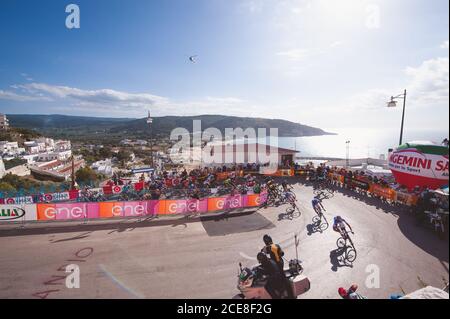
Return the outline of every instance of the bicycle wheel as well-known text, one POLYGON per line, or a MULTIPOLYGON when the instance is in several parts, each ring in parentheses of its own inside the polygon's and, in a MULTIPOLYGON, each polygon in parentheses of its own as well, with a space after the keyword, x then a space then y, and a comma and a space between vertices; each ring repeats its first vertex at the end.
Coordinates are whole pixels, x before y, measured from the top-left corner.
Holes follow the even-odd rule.
POLYGON ((312 222, 316 225, 320 225, 321 223, 321 217, 320 217, 317 215, 312 218, 312 222))
POLYGON ((354 262, 356 259, 357 254, 355 249, 351 248, 347 250, 346 253, 345 259, 350 262, 354 262))
POLYGON ((327 199, 328 199, 334 196, 334 191, 330 189, 327 189, 327 199))
POLYGON ((319 227, 322 232, 326 230, 327 228, 328 230, 329 225, 327 221, 325 219, 325 222, 322 222, 319 226, 319 227))
POLYGON ((342 248, 346 247, 346 240, 344 238, 340 237, 337 241, 336 244, 338 248, 342 248))
POLYGON ((321 197, 325 194, 324 193, 323 190, 319 189, 314 189, 313 191, 314 195, 321 197))
POLYGON ((297 200, 296 197, 295 193, 291 191, 289 191, 285 193, 285 198, 286 196, 287 201, 293 202, 297 200))
POLYGON ((297 218, 301 216, 301 212, 297 205, 295 203, 292 205, 293 211, 292 216, 293 218, 297 218))

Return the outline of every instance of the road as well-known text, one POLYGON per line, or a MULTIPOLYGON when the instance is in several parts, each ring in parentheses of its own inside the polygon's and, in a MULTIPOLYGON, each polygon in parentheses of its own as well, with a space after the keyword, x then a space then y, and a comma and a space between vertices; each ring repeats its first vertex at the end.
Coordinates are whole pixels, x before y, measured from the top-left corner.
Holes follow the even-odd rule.
POLYGON ((323 232, 311 232, 310 224, 314 213, 310 204, 313 194, 312 186, 298 184, 294 186, 302 215, 294 220, 279 220, 279 215, 284 212, 285 206, 243 212, 223 217, 181 218, 169 218, 152 220, 90 221, 86 224, 75 223, 26 225, 25 229, 2 225, 0 229, 1 247, 0 298, 231 298, 236 292, 238 261, 249 267, 257 262, 254 258, 263 245, 262 236, 267 233, 285 250, 287 258, 295 258, 294 233, 300 238, 299 253, 312 288, 298 298, 339 298, 336 288, 357 283, 361 293, 370 299, 387 298, 392 294, 417 290, 424 284, 443 287, 443 279, 448 280, 449 240, 441 240, 431 231, 415 225, 414 220, 408 213, 370 199, 360 200, 348 192, 338 192, 331 198, 323 202, 326 209, 325 215, 330 222, 335 215, 341 215, 351 224, 355 232, 353 238, 358 254, 354 264, 341 264, 336 246, 337 234, 330 227, 323 232), (66 264, 77 264, 80 268, 80 288, 69 289, 65 287, 64 272, 66 264), (366 286, 366 280, 370 274, 379 270, 379 287, 366 286))

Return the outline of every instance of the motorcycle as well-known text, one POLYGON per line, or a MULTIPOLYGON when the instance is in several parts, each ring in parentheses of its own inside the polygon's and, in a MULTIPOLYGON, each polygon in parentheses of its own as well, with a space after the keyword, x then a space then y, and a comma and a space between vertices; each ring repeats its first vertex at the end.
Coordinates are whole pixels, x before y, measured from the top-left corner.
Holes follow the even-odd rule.
MULTIPOLYGON (((267 280, 261 273, 261 269, 259 265, 252 268, 243 268, 241 263, 239 263, 239 268, 237 289, 241 292, 233 297, 233 299, 273 299, 266 288, 267 280)), ((289 282, 289 286, 292 291, 292 295, 296 298, 310 290, 310 282, 308 278, 302 274, 303 270, 302 262, 298 258, 298 253, 297 249, 298 245, 297 236, 295 236, 296 258, 289 261, 289 268, 284 270, 285 276, 289 282)), ((289 299, 288 295, 286 291, 279 292, 281 299, 289 299)))

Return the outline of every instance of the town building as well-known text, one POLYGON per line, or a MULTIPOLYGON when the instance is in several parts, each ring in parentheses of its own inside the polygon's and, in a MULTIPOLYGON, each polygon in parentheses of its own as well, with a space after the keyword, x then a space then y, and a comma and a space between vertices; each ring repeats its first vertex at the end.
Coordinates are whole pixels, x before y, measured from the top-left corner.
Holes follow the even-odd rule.
POLYGON ((113 176, 113 169, 112 160, 110 159, 104 159, 106 160, 98 161, 96 162, 91 165, 91 168, 99 174, 101 174, 109 177, 113 176))
POLYGON ((195 165, 215 167, 213 166, 227 166, 235 164, 252 164, 267 165, 287 168, 294 164, 295 155, 300 151, 257 143, 229 144, 218 143, 218 144, 207 145, 206 148, 200 148, 198 147, 179 151, 175 150, 175 154, 171 152, 170 157, 174 162, 178 162, 189 163, 189 157, 190 155, 195 165))
POLYGON ((2 178, 5 174, 6 170, 5 169, 4 163, 2 158, 0 155, 0 178, 2 178))
POLYGON ((9 128, 9 121, 5 114, 1 114, 0 112, 0 130, 8 130, 9 128))

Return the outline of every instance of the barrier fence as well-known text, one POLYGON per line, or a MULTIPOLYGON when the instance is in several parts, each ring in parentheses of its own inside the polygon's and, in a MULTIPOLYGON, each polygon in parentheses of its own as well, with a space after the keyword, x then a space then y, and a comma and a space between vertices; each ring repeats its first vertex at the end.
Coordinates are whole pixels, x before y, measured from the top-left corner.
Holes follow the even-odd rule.
MULTIPOLYGON (((121 216, 145 216, 211 212, 222 210, 258 206, 262 195, 242 195, 219 197, 212 197, 199 200, 186 199, 182 200, 169 200, 171 199, 142 201, 118 202, 79 203, 57 203, 77 200, 80 196, 80 190, 18 197, 0 198, 0 221, 21 219, 28 220, 57 220, 85 218, 101 218, 121 216)), ((411 206, 417 203, 418 197, 413 194, 380 185, 360 178, 352 178, 333 172, 328 174, 328 179, 343 186, 348 185, 389 201, 411 206)), ((270 176, 305 177, 314 174, 314 170, 302 169, 297 170, 291 169, 279 170, 270 176)), ((107 195, 121 194, 127 186, 121 185, 114 185, 101 188, 95 190, 107 195)), ((136 191, 141 191, 144 187, 144 183, 140 182, 130 185, 136 191)), ((248 173, 257 174, 259 172, 246 171, 240 171, 238 175, 243 176, 248 173)), ((228 177, 228 173, 219 173, 218 179, 222 180, 228 177)))
MULTIPOLYGON (((14 205, 61 202, 77 200, 81 194, 81 190, 75 190, 69 191, 62 192, 52 192, 28 195, 24 196, 11 196, 0 194, 0 205, 6 204, 9 205, 14 205)), ((121 194, 126 190, 132 190, 138 192, 142 191, 145 187, 145 182, 137 182, 130 185, 108 185, 101 188, 90 189, 93 191, 101 193, 103 195, 117 195, 121 194)), ((262 174, 268 176, 294 176, 295 172, 291 169, 281 169, 276 172, 271 174, 262 174)), ((222 173, 217 173, 216 177, 218 181, 222 181, 228 178, 229 174, 227 171, 222 173)), ((166 187, 175 187, 180 183, 176 183, 176 179, 167 179, 165 182, 166 187)), ((241 177, 247 174, 260 175, 259 172, 253 171, 240 171, 236 174, 241 177)))
POLYGON ((232 195, 220 197, 212 197, 198 200, 194 199, 176 200, 158 200, 118 202, 78 203, 56 203, 46 204, 42 203, 34 204, 10 205, 4 205, 0 206, 0 222, 67 220, 98 219, 103 218, 126 217, 145 217, 170 215, 199 214, 211 213, 246 208, 259 207, 266 199, 268 195, 264 194, 240 195, 232 195))
POLYGON ((418 197, 417 195, 402 191, 396 190, 388 186, 382 186, 382 185, 358 178, 349 178, 345 176, 335 173, 328 173, 328 179, 333 182, 341 184, 342 186, 346 185, 366 191, 366 192, 389 201, 411 206, 415 205, 417 203, 418 197))

